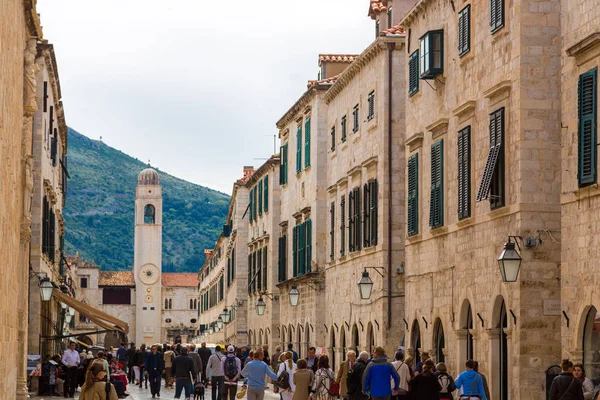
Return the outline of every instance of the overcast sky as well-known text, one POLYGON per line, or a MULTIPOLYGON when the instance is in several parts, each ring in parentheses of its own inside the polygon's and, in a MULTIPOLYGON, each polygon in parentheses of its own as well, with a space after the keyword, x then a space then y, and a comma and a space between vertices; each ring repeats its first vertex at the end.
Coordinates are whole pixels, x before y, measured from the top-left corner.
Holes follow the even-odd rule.
POLYGON ((45 37, 55 46, 67 124, 88 137, 98 139, 130 155, 151 163, 167 173, 230 194, 233 181, 241 177, 243 164, 258 166, 273 153, 273 135, 277 134, 275 123, 306 89, 306 81, 317 77, 319 53, 361 53, 373 39, 374 26, 367 14, 369 0, 303 0, 297 1, 223 0, 37 0, 45 37))

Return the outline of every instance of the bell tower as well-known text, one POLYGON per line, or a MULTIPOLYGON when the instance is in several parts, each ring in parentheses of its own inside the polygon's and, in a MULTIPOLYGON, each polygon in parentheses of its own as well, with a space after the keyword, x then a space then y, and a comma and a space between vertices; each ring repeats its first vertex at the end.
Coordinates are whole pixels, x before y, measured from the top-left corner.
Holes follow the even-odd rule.
POLYGON ((153 168, 148 168, 139 173, 135 202, 134 276, 136 287, 136 344, 140 345, 144 343, 149 344, 161 342, 161 320, 162 316, 161 305, 162 299, 161 280, 162 258, 162 191, 158 174, 153 168))

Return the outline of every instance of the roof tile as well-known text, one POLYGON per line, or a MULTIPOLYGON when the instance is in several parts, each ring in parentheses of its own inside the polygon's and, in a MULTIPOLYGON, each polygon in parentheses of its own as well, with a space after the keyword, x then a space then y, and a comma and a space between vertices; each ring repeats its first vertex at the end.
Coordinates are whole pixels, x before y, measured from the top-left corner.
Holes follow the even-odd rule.
POLYGON ((403 28, 398 24, 382 32, 382 34, 386 35, 388 34, 392 35, 396 35, 405 34, 405 32, 403 28))
POLYGON ((349 63, 351 63, 359 56, 355 54, 320 54, 319 57, 319 65, 323 62, 349 63))
POLYGON ((162 285, 168 287, 198 287, 198 273, 162 273, 162 285))
POLYGON ((129 271, 105 271, 99 273, 99 286, 122 286, 135 287, 135 282, 133 272, 129 271))
POLYGON ((310 87, 314 85, 323 84, 334 84, 337 80, 341 74, 337 74, 339 75, 336 75, 326 79, 316 80, 309 80, 307 86, 308 87, 310 87))

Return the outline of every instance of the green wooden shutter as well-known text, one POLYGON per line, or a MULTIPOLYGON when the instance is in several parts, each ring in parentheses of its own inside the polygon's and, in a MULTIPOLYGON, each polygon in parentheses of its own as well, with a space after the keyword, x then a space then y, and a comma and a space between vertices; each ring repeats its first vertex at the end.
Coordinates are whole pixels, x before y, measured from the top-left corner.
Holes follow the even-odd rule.
POLYGON ((280 146, 280 155, 279 176, 279 181, 280 185, 286 184, 285 183, 285 158, 284 153, 285 151, 284 147, 286 146, 280 146))
POLYGON ((306 257, 305 250, 306 236, 305 227, 304 223, 298 225, 298 235, 299 239, 298 254, 299 261, 298 262, 298 275, 302 275, 306 273, 305 264, 306 257))
POLYGON ((362 225, 363 247, 366 248, 370 246, 370 218, 369 195, 369 186, 367 182, 363 187, 363 198, 362 225))
POLYGON ((431 178, 430 201, 430 214, 429 225, 433 228, 443 226, 444 222, 443 207, 443 139, 431 145, 431 178))
POLYGON ((354 106, 353 113, 353 132, 357 132, 359 128, 359 106, 358 104, 354 106))
POLYGON ((492 33, 504 26, 504 0, 490 0, 490 29, 492 33))
POLYGON ((334 260, 335 256, 335 202, 331 202, 330 207, 330 260, 334 260))
POLYGON ((297 146, 296 153, 296 173, 300 173, 302 169, 302 126, 300 123, 297 129, 296 141, 297 146))
POLYGON ((341 196, 340 209, 340 214, 341 212, 340 219, 340 254, 341 256, 345 256, 346 243, 345 244, 346 236, 346 223, 345 221, 346 217, 345 200, 345 196, 341 196))
POLYGON ((411 54, 409 58, 409 96, 413 95, 419 91, 419 50, 417 50, 411 54))
POLYGON ((368 94, 368 120, 370 120, 374 118, 374 105, 375 95, 374 91, 373 91, 368 94))
POLYGON ((267 257, 268 251, 268 247, 264 247, 263 250, 263 274, 262 272, 263 278, 263 290, 267 291, 268 287, 268 261, 267 257))
POLYGON ((287 279, 286 275, 287 269, 286 260, 286 256, 287 236, 285 235, 279 238, 278 253, 278 281, 281 282, 285 281, 287 279))
POLYGON ((331 128, 331 150, 332 152, 335 151, 336 144, 335 131, 335 126, 331 128))
POLYGON ((264 178, 264 194, 263 207, 265 212, 267 212, 269 209, 269 187, 268 185, 269 181, 269 177, 267 174, 264 178))
POLYGON ((470 6, 469 4, 459 12, 458 27, 458 53, 460 57, 467 53, 470 49, 470 6))
POLYGON ((387 14, 388 22, 388 29, 392 28, 392 6, 388 6, 387 14))
POLYGON ((418 200, 419 202, 418 193, 418 153, 408 158, 408 197, 407 201, 408 205, 408 215, 407 219, 408 231, 409 236, 417 234, 419 232, 418 215, 418 200))
POLYGON ((477 196, 476 201, 480 201, 488 199, 492 180, 501 150, 502 140, 497 140, 501 133, 497 131, 498 126, 496 117, 495 116, 496 113, 492 113, 490 116, 489 132, 490 130, 490 148, 477 196))
POLYGON ((251 281, 253 273, 252 264, 252 254, 251 252, 248 256, 248 272, 249 270, 248 279, 248 293, 250 293, 252 292, 251 287, 251 281))
POLYGON ((253 220, 253 189, 250 189, 249 194, 249 218, 250 224, 253 220))
POLYGON ((458 139, 457 153, 458 155, 458 216, 459 220, 470 217, 470 208, 471 190, 470 183, 471 179, 470 168, 470 133, 471 127, 467 126, 459 132, 458 139))
POLYGON ((348 227, 349 225, 349 232, 348 239, 349 241, 348 246, 349 252, 353 252, 355 249, 355 235, 354 231, 355 227, 354 212, 355 203, 354 196, 354 192, 352 189, 349 193, 348 217, 349 219, 348 227))
POLYGON ((256 272, 255 281, 257 289, 258 292, 262 291, 262 265, 263 267, 262 259, 263 249, 259 249, 257 252, 257 257, 256 272))
POLYGON ((254 189, 254 198, 253 200, 254 210, 253 214, 255 222, 256 221, 258 217, 258 191, 256 187, 254 189))
POLYGON ((287 184, 288 180, 288 143, 286 143, 283 150, 284 150, 283 154, 284 160, 284 167, 283 184, 287 184))
POLYGON ((262 216, 263 210, 263 182, 261 179, 258 184, 258 215, 261 216, 262 216))
POLYGON ((378 239, 378 184, 377 180, 374 180, 369 183, 369 196, 370 210, 369 214, 370 224, 370 245, 373 246, 377 245, 378 239))
POLYGON ((307 219, 304 224, 305 228, 305 255, 306 253, 305 260, 305 273, 311 273, 312 263, 312 223, 311 219, 307 219))
POLYGON ((304 153, 305 151, 304 167, 307 168, 311 165, 311 123, 310 125, 311 119, 307 118, 305 122, 305 146, 304 153))
POLYGON ((580 75, 578 89, 578 176, 579 186, 584 186, 597 183, 597 68, 580 75))
POLYGON ((346 141, 347 131, 347 119, 346 115, 344 115, 341 120, 341 130, 342 128, 341 136, 341 141, 342 143, 346 141))
POLYGON ((354 228, 355 236, 355 250, 357 251, 361 249, 361 192, 360 187, 356 187, 354 190, 354 206, 355 214, 354 218, 355 230, 354 228))
POLYGON ((293 255, 292 253, 293 269, 293 277, 296 277, 298 274, 298 250, 297 252, 298 246, 298 226, 293 227, 293 240, 292 249, 293 255))

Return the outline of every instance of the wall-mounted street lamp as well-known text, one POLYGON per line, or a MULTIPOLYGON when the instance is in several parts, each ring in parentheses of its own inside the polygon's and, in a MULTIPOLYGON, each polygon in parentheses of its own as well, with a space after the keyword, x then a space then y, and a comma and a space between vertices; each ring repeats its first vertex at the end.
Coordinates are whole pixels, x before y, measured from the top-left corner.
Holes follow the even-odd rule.
POLYGON ((279 296, 277 295, 272 296, 272 295, 266 292, 262 292, 256 304, 256 309, 257 315, 262 316, 265 314, 266 308, 266 304, 263 299, 263 296, 265 296, 271 300, 271 301, 278 300, 279 300, 279 296))
POLYGON ((49 278, 48 278, 46 273, 39 273, 38 277, 39 277, 40 280, 39 287, 42 301, 46 302, 50 300, 52 296, 52 292, 54 287, 52 283, 49 278))
POLYGON ((506 283, 512 283, 517 281, 522 259, 516 248, 521 249, 518 243, 517 238, 523 239, 519 236, 508 236, 508 242, 504 244, 504 248, 498 259, 499 268, 501 273, 502 281, 506 283), (514 243, 510 240, 514 238, 514 243))
POLYGON ((223 320, 220 315, 219 316, 216 322, 216 325, 219 331, 222 329, 223 325, 223 320))
POLYGON ((211 335, 214 333, 214 329, 212 324, 211 324, 208 329, 208 334, 211 335))
POLYGON ((360 280, 358 282, 360 296, 362 300, 366 300, 370 299, 372 291, 373 286, 373 282, 370 277, 367 269, 373 269, 383 277, 384 276, 380 269, 385 271, 384 267, 365 267, 360 280))
POLYGON ((231 313, 226 307, 221 314, 222 321, 226 324, 227 324, 230 322, 231 318, 231 313))
POLYGON ((290 304, 292 307, 296 307, 298 305, 300 297, 300 293, 296 285, 293 285, 289 292, 289 296, 290 304))

